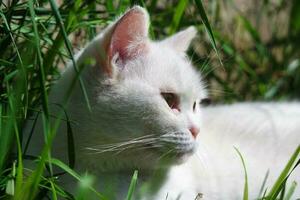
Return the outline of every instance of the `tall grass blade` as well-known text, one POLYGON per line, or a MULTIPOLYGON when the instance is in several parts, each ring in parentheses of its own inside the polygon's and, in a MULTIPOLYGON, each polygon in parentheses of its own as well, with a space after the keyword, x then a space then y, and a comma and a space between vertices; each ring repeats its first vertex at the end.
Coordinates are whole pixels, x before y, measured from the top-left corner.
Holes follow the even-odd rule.
MULTIPOLYGON (((43 64, 42 54, 40 44, 40 38, 38 32, 37 25, 35 19, 36 19, 33 0, 29 0, 28 3, 32 24, 34 35, 34 42, 37 54, 37 59, 39 75, 39 79, 41 90, 42 96, 42 100, 43 114, 42 112, 43 130, 44 130, 46 145, 50 142, 48 138, 51 132, 50 129, 49 114, 48 101, 48 97, 47 92, 45 86, 45 72, 43 64)), ((27 181, 25 187, 25 191, 18 191, 16 199, 23 198, 22 196, 24 196, 24 198, 32 199, 34 198, 36 193, 37 193, 38 188, 42 175, 44 166, 44 162, 43 162, 46 158, 46 156, 49 160, 51 154, 50 149, 47 149, 40 162, 39 163, 37 168, 32 175, 27 181)), ((52 166, 50 163, 50 172, 52 175, 52 166)))
POLYGON ((7 193, 5 194, 8 194, 12 196, 15 194, 15 184, 16 168, 16 164, 17 163, 13 162, 12 171, 11 170, 11 175, 10 179, 8 179, 5 192, 7 193))
POLYGON ((133 196, 136 186, 137 182, 138 172, 139 171, 135 170, 133 175, 131 181, 127 195, 126 200, 132 200, 133 196))
POLYGON ((248 180, 247 171, 246 167, 245 162, 242 155, 239 150, 235 147, 234 147, 240 158, 241 159, 244 170, 245 177, 244 175, 245 180, 244 187, 243 200, 247 200, 249 199, 248 190, 248 180))
POLYGON ((56 192, 57 194, 56 189, 54 183, 51 181, 50 182, 52 194, 52 200, 57 200, 57 195, 56 192))
POLYGON ((213 34, 213 32, 210 25, 209 21, 205 12, 205 10, 202 4, 201 0, 195 0, 196 5, 200 15, 205 28, 207 32, 210 39, 212 45, 218 57, 221 64, 222 66, 223 64, 221 60, 221 58, 217 49, 217 44, 216 46, 215 38, 213 34))
POLYGON ((260 36, 258 32, 253 26, 249 20, 245 17, 241 15, 240 17, 240 21, 241 20, 243 25, 248 32, 252 38, 256 43, 261 43, 261 41, 260 36))
POLYGON ((26 155, 30 142, 34 132, 34 130, 36 126, 37 121, 40 115, 40 111, 39 113, 38 111, 35 117, 34 121, 32 125, 32 127, 29 134, 28 138, 25 144, 24 151, 23 149, 23 154, 26 155))
POLYGON ((284 185, 287 179, 294 169, 299 165, 300 161, 300 158, 297 162, 294 167, 294 164, 298 158, 300 153, 300 145, 299 145, 291 157, 284 169, 281 173, 277 180, 268 194, 267 197, 268 200, 276 199, 281 189, 284 185))
POLYGON ((69 166, 72 170, 74 168, 75 164, 75 149, 74 140, 73 131, 71 126, 71 122, 66 111, 63 107, 63 106, 56 104, 63 109, 64 114, 65 114, 67 126, 67 140, 68 154, 69 166))
POLYGON ((170 30, 170 34, 174 34, 178 29, 179 24, 181 20, 183 14, 188 3, 188 0, 180 0, 177 5, 174 11, 174 15, 173 16, 171 25, 170 30))
POLYGON ((261 198, 265 190, 265 187, 269 174, 270 171, 268 170, 264 178, 261 188, 259 192, 258 198, 257 199, 261 198))
MULTIPOLYGON (((20 63, 20 67, 17 74, 21 74, 21 76, 18 76, 19 82, 14 90, 13 94, 8 81, 6 78, 6 87, 8 99, 8 105, 10 109, 5 113, 11 118, 5 122, 5 126, 2 126, 0 138, 0 175, 4 167, 5 161, 12 142, 13 136, 12 131, 14 130, 16 136, 17 144, 18 160, 17 187, 15 188, 19 189, 21 185, 22 181, 22 158, 21 147, 18 128, 18 123, 15 115, 19 112, 14 108, 18 108, 20 105, 21 88, 25 85, 27 86, 27 82, 26 71, 23 64, 20 54, 13 36, 6 18, 1 8, 0 9, 0 15, 3 20, 5 26, 9 33, 9 37, 10 37, 17 56, 20 63)), ((24 106, 25 114, 27 109, 28 95, 27 90, 25 93, 25 104, 24 106)))
POLYGON ((300 7, 300 1, 298 0, 293 0, 292 3, 290 16, 289 23, 289 28, 290 34, 296 35, 299 39, 300 25, 300 11, 299 13, 300 7))
POLYGON ((65 42, 66 47, 71 58, 72 62, 72 64, 76 73, 78 74, 79 78, 78 78, 81 88, 82 91, 88 108, 91 112, 91 108, 88 96, 82 79, 81 78, 79 74, 79 70, 75 60, 71 44, 69 40, 66 32, 65 29, 62 18, 59 11, 55 1, 54 0, 50 0, 50 4, 53 11, 53 13, 59 26, 65 42))
MULTIPOLYGON (((45 83, 45 71, 43 66, 43 62, 40 44, 40 38, 38 32, 37 25, 35 20, 36 18, 34 9, 33 4, 33 0, 29 0, 28 3, 28 5, 31 17, 32 24, 34 35, 34 42, 37 54, 38 67, 40 81, 40 85, 42 93, 42 105, 46 120, 46 124, 49 119, 48 98, 47 91, 46 92, 45 83)), ((47 123, 47 125, 45 124, 47 127, 48 125, 47 123)))
MULTIPOLYGON (((22 152, 20 140, 20 136, 18 127, 17 116, 16 118, 17 113, 16 108, 18 108, 19 104, 20 103, 17 103, 19 99, 17 94, 12 92, 10 87, 9 86, 8 82, 6 83, 7 87, 7 92, 8 96, 9 106, 11 112, 9 121, 11 121, 15 135, 17 148, 17 165, 16 184, 16 192, 22 191, 21 190, 21 189, 23 182, 23 165, 22 152), (17 97, 17 101, 16 99, 17 97)), ((7 134, 10 134, 10 132, 7 132, 7 134)))
MULTIPOLYGON (((3 115, 2 110, 3 108, 1 103, 0 105, 0 138, 3 137, 4 132, 2 131, 3 129, 2 124, 2 120, 3 116, 2 113, 3 115)), ((1 173, 1 169, 0 171, 1 173)))
MULTIPOLYGON (((59 160, 57 159, 51 158, 51 160, 47 160, 48 164, 50 162, 55 165, 59 167, 69 174, 70 175, 79 181, 81 181, 81 176, 78 174, 73 170, 65 164, 59 160)), ((99 199, 100 200, 107 200, 104 196, 97 192, 93 187, 89 186, 89 188, 92 192, 96 194, 99 199)))
POLYGON ((286 196, 285 196, 284 200, 291 200, 291 198, 297 186, 297 182, 293 181, 288 191, 287 192, 286 196))
MULTIPOLYGON (((24 96, 25 96, 24 100, 25 100, 24 106, 24 110, 25 118, 27 114, 28 102, 28 91, 26 87, 27 87, 28 83, 26 69, 24 66, 21 56, 19 51, 15 40, 12 34, 12 32, 5 16, 0 6, 0 13, 1 17, 3 20, 5 26, 8 31, 10 37, 14 48, 16 52, 17 58, 18 56, 18 60, 20 64, 20 65, 18 70, 21 72, 23 84, 23 88, 24 87, 26 88, 21 92, 24 92, 24 96)), ((0 167, 1 169, 1 165, 0 167)))
POLYGON ((70 121, 67 117, 67 132, 68 148, 68 154, 69 162, 69 166, 73 169, 75 165, 75 149, 73 133, 70 121))
POLYGON ((114 5, 113 4, 113 0, 106 0, 105 3, 106 8, 109 13, 111 13, 115 11, 114 5))
POLYGON ((7 120, 4 119, 4 115, 10 116, 12 114, 9 112, 4 112, 3 106, 4 105, 0 104, 1 112, 1 121, 3 120, 3 122, 1 122, 1 128, 0 131, 1 131, 0 136, 0 173, 1 175, 5 167, 5 164, 10 147, 13 137, 12 130, 13 124, 13 120, 7 120))
POLYGON ((284 182, 282 189, 281 188, 279 195, 280 193, 279 200, 283 200, 284 196, 285 196, 286 186, 286 182, 284 182))

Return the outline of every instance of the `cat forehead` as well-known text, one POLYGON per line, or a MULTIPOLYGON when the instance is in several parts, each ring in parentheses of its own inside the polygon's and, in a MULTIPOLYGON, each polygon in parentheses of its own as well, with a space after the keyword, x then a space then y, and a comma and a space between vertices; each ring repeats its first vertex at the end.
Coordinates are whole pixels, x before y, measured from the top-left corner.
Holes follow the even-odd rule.
POLYGON ((154 87, 159 89, 163 92, 171 92, 196 97, 202 96, 205 97, 206 95, 203 83, 200 74, 195 70, 185 54, 180 54, 170 48, 154 43, 151 47, 147 55, 132 61, 127 64, 124 69, 125 76, 131 81, 130 79, 139 81, 144 82, 154 87))

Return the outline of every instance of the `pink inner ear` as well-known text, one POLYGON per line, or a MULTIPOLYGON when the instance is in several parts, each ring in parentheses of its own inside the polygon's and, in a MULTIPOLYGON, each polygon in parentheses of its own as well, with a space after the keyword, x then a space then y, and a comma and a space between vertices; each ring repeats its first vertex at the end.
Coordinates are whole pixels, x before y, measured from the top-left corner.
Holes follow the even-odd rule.
POLYGON ((147 17, 145 12, 139 8, 135 8, 127 12, 117 23, 113 32, 112 36, 108 55, 110 60, 111 60, 114 55, 118 53, 123 62, 136 56, 143 52, 144 52, 146 44, 145 43, 147 37, 148 25, 147 17))

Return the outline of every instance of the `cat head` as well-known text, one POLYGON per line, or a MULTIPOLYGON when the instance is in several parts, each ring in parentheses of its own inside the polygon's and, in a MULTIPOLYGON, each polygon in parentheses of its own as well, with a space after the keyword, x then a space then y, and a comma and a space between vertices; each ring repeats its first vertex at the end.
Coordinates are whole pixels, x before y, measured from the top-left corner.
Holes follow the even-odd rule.
POLYGON ((147 159, 148 164, 165 157, 171 160, 178 161, 195 151, 197 138, 201 137, 201 108, 200 103, 202 99, 206 98, 206 91, 200 75, 193 67, 185 53, 196 33, 195 27, 190 27, 172 36, 161 41, 151 41, 148 35, 149 19, 147 12, 141 7, 135 6, 129 10, 106 29, 96 38, 90 44, 83 55, 92 55, 96 62, 92 69, 93 78, 97 79, 92 95, 94 99, 92 117, 86 125, 86 129, 94 129, 87 131, 95 133, 92 142, 100 151, 101 143, 118 144, 120 148, 114 148, 128 154, 132 151, 135 158, 126 160, 140 160, 147 159), (95 139, 98 135, 99 141, 95 139))

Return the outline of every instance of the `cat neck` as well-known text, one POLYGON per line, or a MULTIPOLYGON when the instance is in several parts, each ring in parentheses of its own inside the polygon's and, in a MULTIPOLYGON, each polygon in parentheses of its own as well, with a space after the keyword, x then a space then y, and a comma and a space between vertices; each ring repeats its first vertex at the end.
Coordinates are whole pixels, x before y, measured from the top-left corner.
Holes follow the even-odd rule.
MULTIPOLYGON (((115 194, 118 196, 110 199, 125 199, 126 195, 129 191, 130 185, 132 182, 136 181, 136 187, 134 191, 135 199, 142 199, 144 195, 151 196, 155 195, 160 189, 167 179, 167 174, 168 170, 164 168, 153 170, 145 170, 129 171, 131 170, 125 171, 119 171, 118 173, 114 172, 108 173, 100 173, 96 178, 101 181, 103 185, 99 187, 101 188, 110 187, 110 185, 115 188, 115 194), (133 177, 134 173, 137 173, 137 181, 133 177)), ((106 196, 109 194, 105 194, 106 196)))

